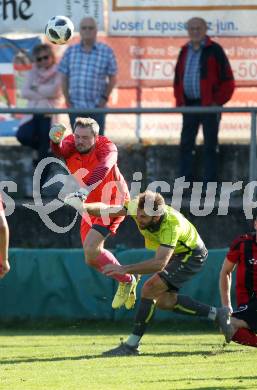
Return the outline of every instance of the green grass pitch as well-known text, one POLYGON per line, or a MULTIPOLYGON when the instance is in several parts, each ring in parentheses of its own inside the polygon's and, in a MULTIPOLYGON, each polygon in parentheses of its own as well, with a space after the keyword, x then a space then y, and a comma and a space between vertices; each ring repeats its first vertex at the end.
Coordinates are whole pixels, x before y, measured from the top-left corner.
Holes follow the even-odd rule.
POLYGON ((115 346, 130 332, 128 326, 121 326, 117 324, 94 324, 70 325, 60 328, 43 327, 33 328, 25 327, 0 329, 0 389, 7 390, 142 390, 205 389, 211 390, 226 389, 257 389, 257 349, 249 347, 240 346, 232 343, 223 347, 223 337, 210 327, 206 327, 199 331, 187 329, 178 330, 179 326, 172 329, 169 324, 159 325, 145 336, 141 347, 142 355, 133 357, 106 358, 101 356, 102 352, 115 346))

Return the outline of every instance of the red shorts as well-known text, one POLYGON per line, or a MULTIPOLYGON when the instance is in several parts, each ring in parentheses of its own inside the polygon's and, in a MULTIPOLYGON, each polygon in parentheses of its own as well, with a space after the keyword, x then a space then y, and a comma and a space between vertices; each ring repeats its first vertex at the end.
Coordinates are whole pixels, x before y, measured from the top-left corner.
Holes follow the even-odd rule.
POLYGON ((101 227, 105 228, 113 235, 115 235, 118 228, 120 224, 121 224, 125 217, 123 216, 112 218, 107 217, 105 221, 100 217, 91 216, 87 215, 88 216, 83 217, 81 221, 80 234, 81 236, 82 246, 88 233, 92 227, 93 225, 97 225, 101 227))

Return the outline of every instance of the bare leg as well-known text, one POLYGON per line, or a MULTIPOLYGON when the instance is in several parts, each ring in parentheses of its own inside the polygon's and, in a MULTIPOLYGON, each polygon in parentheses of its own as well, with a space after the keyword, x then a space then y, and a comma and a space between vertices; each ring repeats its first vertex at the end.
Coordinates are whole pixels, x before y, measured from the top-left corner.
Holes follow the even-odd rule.
MULTIPOLYGON (((94 229, 91 229, 88 233, 85 240, 83 245, 86 263, 97 270, 102 273, 103 267, 107 264, 119 264, 118 260, 115 257, 111 252, 104 248, 104 242, 106 238, 101 233, 94 229)), ((120 282, 125 283, 131 283, 133 277, 129 274, 124 275, 113 275, 112 278, 120 282)))
POLYGON ((238 319, 234 317, 231 317, 231 324, 233 329, 233 333, 232 340, 233 341, 239 344, 244 345, 251 346, 257 348, 257 335, 249 329, 248 325, 247 324, 244 320, 238 319))

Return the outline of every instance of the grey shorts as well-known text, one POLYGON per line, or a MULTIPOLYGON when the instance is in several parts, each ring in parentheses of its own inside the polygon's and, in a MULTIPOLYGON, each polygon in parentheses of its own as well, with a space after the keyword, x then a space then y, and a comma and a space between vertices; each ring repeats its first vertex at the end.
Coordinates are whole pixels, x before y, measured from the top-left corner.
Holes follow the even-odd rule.
POLYGON ((159 272, 158 274, 162 280, 166 283, 169 291, 177 291, 181 288, 184 283, 188 281, 196 274, 201 270, 208 256, 208 252, 205 246, 201 247, 198 247, 188 253, 177 254, 173 255, 170 261, 163 271, 159 272))

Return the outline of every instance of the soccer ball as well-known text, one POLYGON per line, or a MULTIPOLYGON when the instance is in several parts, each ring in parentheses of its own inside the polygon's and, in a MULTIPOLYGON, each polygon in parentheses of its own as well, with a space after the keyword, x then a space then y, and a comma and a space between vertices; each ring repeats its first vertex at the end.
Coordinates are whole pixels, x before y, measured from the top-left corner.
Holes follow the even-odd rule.
POLYGON ((61 45, 67 43, 68 40, 72 37, 74 30, 74 26, 72 22, 68 17, 64 16, 55 16, 51 18, 50 18, 45 28, 45 33, 50 42, 61 45))

